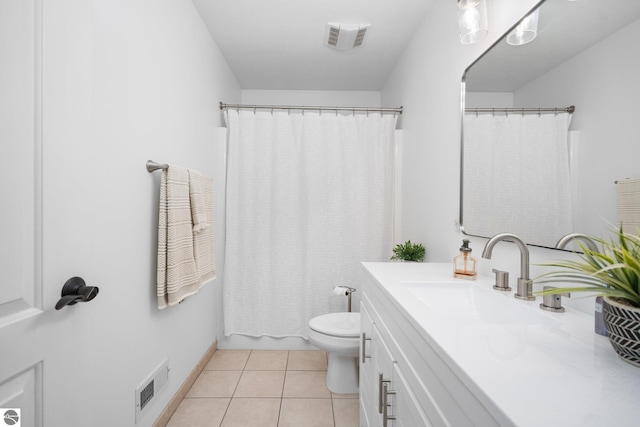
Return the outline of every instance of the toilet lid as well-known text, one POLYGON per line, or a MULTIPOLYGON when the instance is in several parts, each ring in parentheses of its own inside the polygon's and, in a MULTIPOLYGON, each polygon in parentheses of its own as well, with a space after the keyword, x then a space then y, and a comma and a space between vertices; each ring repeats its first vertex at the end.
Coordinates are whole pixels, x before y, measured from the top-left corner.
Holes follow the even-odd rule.
POLYGON ((360 313, 346 312, 340 312, 338 313, 331 313, 322 315, 312 318, 309 322, 309 327, 315 331, 323 334, 341 337, 358 337, 360 333, 360 313))

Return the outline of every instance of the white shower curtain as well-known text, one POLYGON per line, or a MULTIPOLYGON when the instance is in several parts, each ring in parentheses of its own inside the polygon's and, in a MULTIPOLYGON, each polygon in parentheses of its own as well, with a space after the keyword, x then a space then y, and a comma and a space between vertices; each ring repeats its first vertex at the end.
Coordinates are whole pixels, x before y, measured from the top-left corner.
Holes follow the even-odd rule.
POLYGON ((522 115, 518 114, 500 115, 467 113, 464 122, 464 164, 465 176, 463 196, 464 212, 463 222, 466 231, 475 235, 490 236, 498 232, 514 232, 526 241, 553 247, 561 236, 572 230, 572 194, 568 140, 568 129, 571 116, 567 113, 522 115))
POLYGON ((332 112, 308 112, 303 113, 275 111, 229 110, 226 115, 229 132, 227 178, 226 250, 225 256, 223 302, 225 335, 238 334, 253 336, 287 337, 296 336, 306 338, 308 320, 318 314, 346 310, 346 298, 333 295, 332 286, 340 285, 359 287, 360 261, 387 261, 391 252, 393 215, 393 138, 396 119, 395 115, 367 114, 343 115, 332 112))

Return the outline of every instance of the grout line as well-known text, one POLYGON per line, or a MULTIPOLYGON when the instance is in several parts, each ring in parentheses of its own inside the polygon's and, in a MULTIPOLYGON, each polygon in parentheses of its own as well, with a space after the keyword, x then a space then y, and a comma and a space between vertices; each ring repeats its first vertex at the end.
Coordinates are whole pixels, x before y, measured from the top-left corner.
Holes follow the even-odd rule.
POLYGON ((280 423, 280 420, 282 412, 283 397, 282 399, 281 397, 280 402, 279 408, 278 410, 277 425, 281 424, 280 423))
POLYGON ((284 374, 283 383, 280 395, 281 401, 281 408, 282 406, 282 399, 284 399, 284 390, 287 380, 287 376, 289 360, 290 354, 288 350, 287 353, 287 362, 285 368, 284 374))
POLYGON ((225 416, 226 417, 233 398, 230 398, 228 403, 226 407, 222 418, 220 421, 219 427, 220 426, 224 423, 225 416))
POLYGON ((287 369, 287 371, 296 372, 325 372, 328 370, 326 369, 287 369))
POLYGON ((249 354, 248 354, 246 359, 243 365, 242 370, 244 371, 247 365, 253 351, 254 350, 250 350, 249 354))
POLYGON ((331 408, 332 412, 333 422, 334 427, 335 427, 336 421, 336 417, 334 405, 333 396, 331 398, 331 408))
POLYGON ((287 361, 285 367, 284 375, 283 380, 280 396, 280 403, 278 412, 277 423, 276 425, 280 426, 280 422, 282 413, 282 408, 284 396, 284 390, 287 378, 287 372, 289 361, 290 354, 288 350, 287 353, 287 361))
POLYGON ((239 384, 242 378, 244 371, 244 367, 243 369, 237 382, 231 395, 223 416, 220 423, 220 427, 223 424, 226 417, 229 409, 233 400, 239 384))

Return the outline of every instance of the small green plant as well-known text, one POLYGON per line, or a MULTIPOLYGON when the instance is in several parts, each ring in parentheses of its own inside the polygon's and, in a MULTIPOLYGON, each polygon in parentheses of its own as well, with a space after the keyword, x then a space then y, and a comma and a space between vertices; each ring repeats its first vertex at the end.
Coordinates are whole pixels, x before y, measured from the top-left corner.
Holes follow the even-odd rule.
POLYGON ((403 244, 397 244, 393 250, 394 255, 389 259, 396 260, 413 261, 420 262, 424 260, 425 253, 425 249, 423 245, 419 243, 417 244, 412 243, 409 239, 403 244))
POLYGON ((608 240, 592 237, 591 239, 602 247, 601 251, 591 250, 580 242, 577 242, 583 252, 579 261, 571 260, 542 264, 546 266, 563 268, 542 275, 535 281, 541 283, 560 282, 581 284, 577 287, 563 287, 536 293, 540 295, 570 292, 591 292, 596 295, 612 297, 618 301, 623 300, 630 306, 640 308, 640 236, 624 232, 621 226, 614 239, 608 240))

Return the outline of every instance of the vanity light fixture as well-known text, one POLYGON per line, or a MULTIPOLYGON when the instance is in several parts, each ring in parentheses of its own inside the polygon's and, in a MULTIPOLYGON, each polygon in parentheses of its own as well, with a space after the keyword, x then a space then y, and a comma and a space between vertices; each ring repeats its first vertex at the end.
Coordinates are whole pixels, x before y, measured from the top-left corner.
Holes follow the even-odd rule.
POLYGON ((370 26, 370 24, 350 24, 328 23, 326 29, 326 36, 325 41, 327 45, 340 50, 349 50, 362 45, 367 30, 370 26))
POLYGON ((458 10, 458 24, 460 36, 460 42, 463 44, 470 44, 477 43, 483 37, 487 35, 488 31, 488 25, 486 7, 486 0, 457 0, 458 10))
POLYGON ((534 40, 537 35, 539 13, 539 9, 537 9, 528 15, 518 24, 516 28, 509 33, 506 40, 509 45, 524 45, 534 40))

